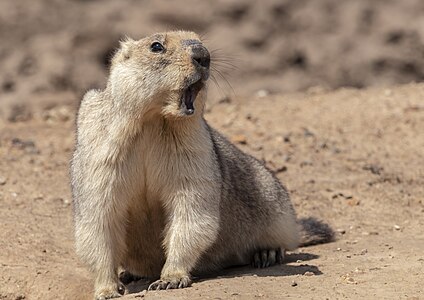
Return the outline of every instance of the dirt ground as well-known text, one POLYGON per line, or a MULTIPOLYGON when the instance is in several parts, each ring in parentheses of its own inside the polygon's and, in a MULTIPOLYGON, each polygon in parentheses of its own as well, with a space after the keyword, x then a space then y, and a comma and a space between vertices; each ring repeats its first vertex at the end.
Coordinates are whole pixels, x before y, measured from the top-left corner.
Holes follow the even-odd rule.
POLYGON ((288 187, 299 216, 315 216, 328 222, 338 234, 335 242, 301 249, 289 254, 284 265, 258 270, 247 267, 227 270, 210 278, 197 279, 189 289, 145 293, 143 282, 127 287, 132 292, 122 299, 279 299, 286 298, 321 299, 424 299, 424 133, 424 83, 408 83, 424 81, 424 6, 421 0, 393 1, 339 0, 247 1, 112 1, 110 0, 0 1, 0 198, 0 299, 92 299, 93 277, 76 257, 73 247, 72 208, 68 172, 68 167, 74 144, 74 121, 79 99, 88 88, 105 86, 108 58, 124 33, 136 38, 165 29, 192 29, 204 34, 208 47, 221 50, 214 52, 215 66, 232 83, 230 88, 224 80, 219 80, 220 89, 211 83, 206 119, 245 151, 263 160, 288 187))
MULTIPOLYGON (((422 132, 424 124, 424 84, 411 84, 389 89, 376 88, 368 90, 342 89, 332 92, 317 91, 306 93, 247 98, 242 100, 230 99, 210 105, 206 118, 246 151, 264 160, 288 187, 299 216, 314 216, 327 220, 338 233, 337 242, 301 249, 291 254, 286 264, 262 270, 247 268, 231 270, 210 279, 197 281, 189 289, 146 293, 146 299, 279 299, 285 297, 312 299, 336 298, 415 299, 423 298, 424 266, 424 168, 424 136, 422 132)), ((59 105, 33 114, 32 120, 21 122, 3 122, 0 143, 0 204, 0 265, 0 299, 90 299, 93 279, 75 256, 73 248, 71 197, 68 182, 68 165, 74 141, 74 109, 68 105, 59 105)), ((132 294, 127 299, 139 297, 145 294, 132 294)))

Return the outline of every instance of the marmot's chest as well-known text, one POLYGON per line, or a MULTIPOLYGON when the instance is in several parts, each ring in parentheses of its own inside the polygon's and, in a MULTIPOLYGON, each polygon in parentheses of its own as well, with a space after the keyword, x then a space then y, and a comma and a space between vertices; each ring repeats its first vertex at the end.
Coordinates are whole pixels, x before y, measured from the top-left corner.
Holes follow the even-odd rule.
POLYGON ((200 144, 194 143, 194 140, 186 141, 179 137, 171 137, 152 134, 146 134, 139 137, 135 146, 135 158, 136 162, 142 170, 145 193, 150 194, 168 194, 180 189, 182 186, 189 185, 193 186, 204 180, 211 180, 215 171, 215 163, 211 153, 209 144, 199 141, 200 144))

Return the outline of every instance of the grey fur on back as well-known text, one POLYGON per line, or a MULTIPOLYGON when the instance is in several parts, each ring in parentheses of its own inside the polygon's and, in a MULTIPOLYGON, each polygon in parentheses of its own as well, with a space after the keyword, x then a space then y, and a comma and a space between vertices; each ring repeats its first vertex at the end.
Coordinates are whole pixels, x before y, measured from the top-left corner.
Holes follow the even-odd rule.
POLYGON ((249 263, 254 252, 264 249, 274 249, 280 247, 287 249, 295 249, 298 244, 298 234, 295 225, 295 213, 286 190, 267 168, 255 158, 246 154, 232 144, 217 131, 208 126, 222 180, 220 211, 220 228, 217 240, 200 261, 199 266, 209 269, 215 266, 229 266, 249 263))

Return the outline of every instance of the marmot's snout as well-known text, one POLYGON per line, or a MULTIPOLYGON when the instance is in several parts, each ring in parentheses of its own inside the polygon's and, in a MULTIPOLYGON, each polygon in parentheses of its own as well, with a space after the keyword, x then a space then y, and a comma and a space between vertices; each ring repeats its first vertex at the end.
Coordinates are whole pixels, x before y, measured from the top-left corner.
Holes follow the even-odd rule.
MULTIPOLYGON (((197 69, 201 72, 208 76, 209 75, 210 57, 209 51, 208 51, 206 47, 199 43, 200 44, 194 44, 191 49, 192 53, 192 60, 197 69)), ((207 80, 207 76, 206 78, 202 78, 203 80, 207 80)))

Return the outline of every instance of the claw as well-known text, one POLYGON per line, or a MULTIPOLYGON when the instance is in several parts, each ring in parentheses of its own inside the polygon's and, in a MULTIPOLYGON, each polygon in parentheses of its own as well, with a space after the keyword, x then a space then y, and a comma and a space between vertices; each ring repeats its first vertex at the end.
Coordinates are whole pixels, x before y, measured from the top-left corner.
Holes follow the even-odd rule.
POLYGON ((183 288, 187 287, 191 285, 191 279, 188 277, 181 277, 183 278, 179 278, 170 280, 162 280, 160 279, 152 283, 148 288, 149 291, 154 290, 175 289, 183 288))
POLYGON ((266 266, 266 264, 268 259, 267 250, 263 250, 261 253, 261 268, 265 268, 266 266))
POLYGON ((259 268, 260 266, 260 259, 259 254, 258 252, 254 254, 253 261, 252 263, 255 268, 259 268))
POLYGON ((262 250, 255 253, 252 260, 252 265, 257 268, 263 268, 271 266, 276 264, 277 263, 281 264, 283 260, 283 254, 282 250, 280 248, 276 249, 262 250))

